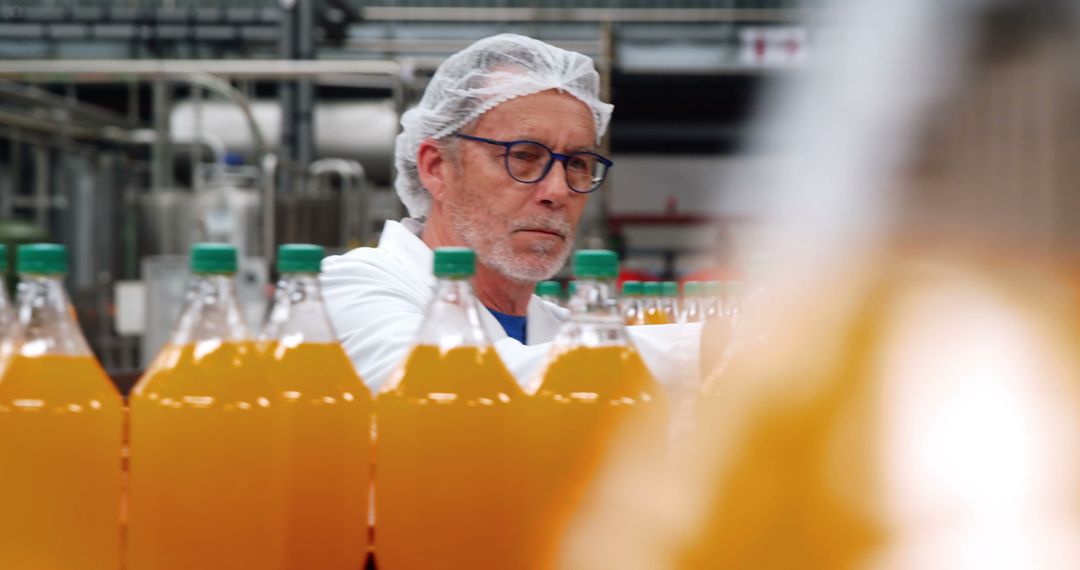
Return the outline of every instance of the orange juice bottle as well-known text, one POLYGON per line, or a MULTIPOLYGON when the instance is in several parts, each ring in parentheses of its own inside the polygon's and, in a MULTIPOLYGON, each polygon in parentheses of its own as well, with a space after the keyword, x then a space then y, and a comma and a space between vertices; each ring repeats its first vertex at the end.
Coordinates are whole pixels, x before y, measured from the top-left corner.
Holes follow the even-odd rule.
POLYGON ((536 295, 545 300, 563 307, 563 285, 558 281, 549 280, 538 283, 535 290, 536 295))
POLYGON ((281 419, 282 408, 245 327, 236 300, 233 278, 237 266, 236 249, 225 244, 197 244, 192 248, 191 267, 195 276, 188 302, 173 335, 135 387, 130 398, 129 440, 130 444, 129 505, 126 568, 132 570, 284 569, 281 419))
POLYGON ((380 570, 518 569, 527 567, 520 547, 527 515, 521 507, 524 496, 520 474, 522 402, 525 396, 492 347, 482 327, 470 280, 474 273, 475 253, 467 248, 439 248, 435 252, 436 291, 413 350, 376 399, 376 560, 380 570))
POLYGON ((673 281, 665 281, 661 283, 660 306, 664 314, 665 321, 670 324, 680 322, 680 316, 681 312, 679 300, 679 286, 677 282, 673 281))
POLYGON ((636 325, 645 324, 644 319, 644 309, 642 301, 642 283, 639 281, 625 281, 622 286, 622 297, 620 307, 625 325, 636 325))
POLYGON ((689 281, 684 284, 684 299, 681 311, 680 321, 689 323, 696 322, 701 322, 705 320, 705 312, 708 303, 703 295, 703 283, 696 281, 689 281))
POLYGON ((669 322, 665 314, 660 300, 661 286, 661 282, 644 282, 642 286, 643 290, 643 298, 644 324, 668 324, 669 322))
POLYGON ((666 438, 668 407, 666 397, 629 339, 615 301, 613 280, 618 272, 618 259, 613 251, 585 250, 576 252, 573 271, 579 284, 576 296, 570 300, 571 316, 557 334, 546 368, 529 389, 533 396, 527 403, 529 467, 526 474, 532 502, 527 506, 532 522, 527 550, 535 568, 555 568, 560 542, 576 511, 583 503, 596 474, 615 446, 627 444, 649 457, 653 463, 662 463, 666 438))
POLYGON ((68 265, 65 247, 53 244, 33 244, 19 247, 17 265, 21 278, 18 312, 21 336, 0 383, 0 569, 43 570, 74 568, 114 570, 120 565, 121 454, 123 427, 123 399, 91 353, 77 323, 61 282, 68 265))
POLYGON ((274 306, 261 334, 268 377, 281 402, 285 423, 285 486, 286 530, 284 546, 287 568, 294 570, 359 570, 363 565, 367 554, 371 456, 372 397, 334 335, 323 301, 317 276, 324 253, 322 246, 288 243, 278 249, 277 270, 282 275, 277 287, 274 306))

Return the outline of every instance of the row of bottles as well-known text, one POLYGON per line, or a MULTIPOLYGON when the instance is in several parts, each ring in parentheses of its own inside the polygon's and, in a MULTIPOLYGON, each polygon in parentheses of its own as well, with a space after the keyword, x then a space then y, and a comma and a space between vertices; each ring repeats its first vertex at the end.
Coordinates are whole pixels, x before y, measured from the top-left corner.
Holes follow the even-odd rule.
POLYGON ((653 282, 625 281, 623 285, 621 304, 625 323, 629 325, 668 324, 702 322, 722 319, 738 312, 742 295, 742 283, 733 281, 723 284, 717 281, 688 281, 684 283, 682 296, 680 297, 678 283, 673 281, 653 282))
POLYGON ((229 245, 201 244, 192 249, 191 268, 195 276, 187 306, 168 345, 162 349, 130 396, 127 569, 237 568, 359 568, 367 553, 366 513, 369 490, 371 396, 336 341, 319 294, 317 275, 323 251, 315 246, 282 246, 278 258, 279 281, 274 307, 260 336, 254 341, 245 326, 235 296, 236 250, 229 245))
MULTIPOLYGON (((718 281, 688 281, 684 283, 681 297, 678 283, 673 281, 625 281, 622 287, 622 293, 619 304, 626 325, 667 324, 700 322, 721 319, 739 312, 743 291, 743 283, 736 281, 722 283, 718 281)), ((537 285, 536 294, 544 300, 560 305, 565 305, 562 295, 562 284, 557 281, 544 281, 537 285)), ((568 286, 572 298, 577 282, 571 281, 568 286)))
POLYGON ((414 348, 399 372, 376 399, 377 452, 376 456, 377 558, 380 568, 553 568, 562 536, 613 441, 636 429, 637 443, 659 461, 663 451, 668 408, 663 393, 627 337, 614 296, 614 280, 618 267, 613 251, 579 251, 574 258, 577 292, 571 300, 571 317, 558 334, 545 369, 522 391, 493 349, 481 325, 470 282, 476 260, 471 250, 447 248, 435 252, 436 294, 414 348))
MULTIPOLYGON (((545 369, 523 391, 502 363, 483 330, 471 286, 476 257, 470 249, 449 248, 435 251, 436 294, 412 351, 385 390, 373 399, 336 341, 321 300, 317 278, 322 249, 314 246, 283 245, 278 258, 279 281, 273 308, 261 333, 254 339, 245 328, 235 297, 236 249, 222 244, 198 244, 191 253, 193 284, 175 332, 131 393, 125 417, 124 401, 91 354, 61 284, 68 260, 63 246, 40 243, 18 249, 19 292, 15 325, 3 327, 4 358, 0 360, 0 452, 6 460, 0 477, 0 567, 32 570, 60 568, 163 570, 196 568, 359 569, 368 550, 368 501, 375 472, 376 543, 379 568, 552 568, 563 534, 615 440, 631 436, 634 448, 663 463, 667 401, 626 335, 614 288, 618 260, 611 251, 581 251, 574 257, 578 289, 545 369)), ((11 313, 0 296, 0 319, 11 313)))
POLYGON ((36 570, 63 568, 114 569, 120 565, 121 539, 118 522, 122 491, 121 466, 124 414, 122 397, 93 356, 76 322, 61 281, 67 269, 67 256, 64 247, 45 243, 18 247, 15 266, 21 277, 15 306, 17 325, 4 327, 5 360, 0 365, 0 455, 3 459, 0 480, 0 567, 36 570))
MULTIPOLYGON (((6 359, 0 362, 0 453, 5 459, 0 481, 0 567, 30 570, 70 568, 128 569, 303 568, 360 568, 367 553, 367 502, 369 493, 371 397, 333 336, 315 281, 322 248, 285 246, 279 256, 280 281, 274 311, 257 343, 246 330, 237 307, 232 279, 237 253, 230 246, 203 244, 192 249, 192 269, 195 276, 186 308, 171 339, 133 390, 125 420, 123 399, 89 351, 61 283, 67 268, 67 250, 53 243, 21 246, 16 255, 20 279, 16 323, 2 328, 6 359), (122 469, 126 434, 128 469, 122 469)), ((0 318, 7 319, 6 303, 1 303, 0 318)))

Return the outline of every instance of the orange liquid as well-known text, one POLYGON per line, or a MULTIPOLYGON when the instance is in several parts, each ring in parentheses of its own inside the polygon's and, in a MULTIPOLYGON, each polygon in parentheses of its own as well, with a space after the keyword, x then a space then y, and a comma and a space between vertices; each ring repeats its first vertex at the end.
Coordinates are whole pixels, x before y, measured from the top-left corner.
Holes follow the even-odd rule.
POLYGON ((130 399, 130 460, 127 570, 209 569, 278 569, 284 567, 281 430, 281 407, 251 343, 208 343, 166 346, 135 388, 130 399))
POLYGON ((628 326, 645 324, 644 319, 643 305, 637 304, 623 311, 623 316, 624 324, 628 326))
POLYGON ((664 393, 633 348, 621 346, 594 348, 573 348, 554 356, 548 365, 541 385, 528 404, 529 432, 528 436, 530 464, 527 477, 534 501, 528 508, 533 517, 529 546, 530 558, 539 568, 553 568, 561 539, 616 438, 628 438, 642 451, 662 461, 666 438, 668 407, 664 393))
POLYGON ((286 460, 286 532, 285 543, 287 569, 359 570, 367 556, 369 501, 371 470, 371 426, 373 407, 371 394, 358 377, 340 344, 312 343, 290 347, 271 345, 266 355, 268 375, 283 404, 286 424, 285 454, 286 460))
POLYGON ((379 570, 500 569, 524 569, 520 546, 525 514, 520 506, 524 494, 519 471, 522 448, 520 437, 522 392, 492 348, 458 348, 443 352, 435 346, 417 346, 407 360, 400 382, 376 397, 377 439, 376 504, 376 556, 379 570))
POLYGON ((643 318, 644 324, 652 325, 655 324, 669 324, 670 322, 667 315, 663 310, 663 309, 657 306, 652 306, 645 309, 643 318))
POLYGON ((120 549, 121 452, 123 425, 122 398, 96 361, 90 356, 49 355, 37 357, 13 357, 0 383, 0 522, 0 568, 24 570, 84 569, 91 570, 114 570, 119 567, 120 549))

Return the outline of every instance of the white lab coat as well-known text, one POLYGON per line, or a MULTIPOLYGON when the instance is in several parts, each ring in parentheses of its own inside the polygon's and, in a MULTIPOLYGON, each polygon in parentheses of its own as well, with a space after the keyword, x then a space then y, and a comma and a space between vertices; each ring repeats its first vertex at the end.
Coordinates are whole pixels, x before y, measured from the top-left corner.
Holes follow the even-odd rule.
MULTIPOLYGON (((358 372, 373 392, 377 392, 401 363, 414 343, 428 305, 434 295, 433 252, 418 236, 423 226, 410 218, 401 222, 387 221, 377 248, 356 248, 343 255, 327 257, 322 264, 322 290, 331 320, 337 334, 358 372)), ((569 314, 566 310, 533 295, 528 307, 527 346, 507 336, 500 323, 486 310, 479 310, 482 322, 499 355, 521 385, 525 385, 539 369, 550 349, 550 343, 569 314)), ((650 369, 664 385, 673 386, 698 377, 700 325, 654 325, 647 327, 629 327, 632 339, 650 369)))

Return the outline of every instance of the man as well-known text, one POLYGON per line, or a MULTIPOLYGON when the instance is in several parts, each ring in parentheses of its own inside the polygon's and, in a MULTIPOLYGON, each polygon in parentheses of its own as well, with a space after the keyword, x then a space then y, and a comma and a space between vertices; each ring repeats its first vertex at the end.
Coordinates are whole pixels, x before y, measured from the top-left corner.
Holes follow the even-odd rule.
MULTIPOLYGON (((395 152, 398 175, 395 186, 411 217, 400 222, 388 221, 377 248, 360 248, 323 261, 323 290, 335 329, 366 383, 377 390, 407 355, 433 294, 432 248, 461 245, 476 250, 478 262, 474 285, 486 329, 506 365, 521 383, 536 371, 567 311, 532 295, 536 283, 557 273, 571 253, 576 229, 590 193, 600 187, 612 163, 598 153, 597 146, 611 116, 612 106, 599 100, 599 77, 590 58, 519 35, 504 34, 483 39, 447 59, 437 70, 418 106, 404 114, 395 152)), ((635 342, 656 345, 656 350, 641 350, 650 366, 671 369, 682 365, 668 353, 680 341, 695 358, 698 352, 695 327, 659 340, 635 333, 635 342)))

